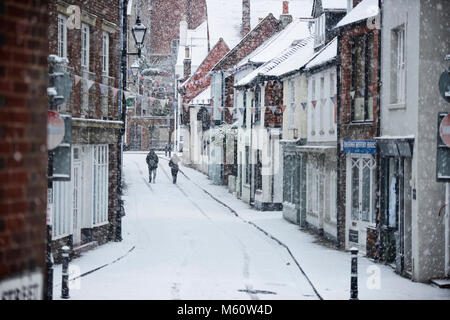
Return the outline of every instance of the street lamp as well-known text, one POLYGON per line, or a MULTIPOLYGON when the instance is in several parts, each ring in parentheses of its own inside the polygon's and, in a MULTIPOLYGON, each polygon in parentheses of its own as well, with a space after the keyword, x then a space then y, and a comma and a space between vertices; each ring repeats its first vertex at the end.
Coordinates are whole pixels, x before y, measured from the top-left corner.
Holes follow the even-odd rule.
POLYGON ((139 65, 138 60, 135 60, 131 66, 132 75, 135 76, 137 76, 139 69, 139 65))
MULTIPOLYGON (((147 28, 144 24, 142 24, 140 19, 138 15, 136 22, 136 23, 132 28, 132 34, 134 38, 137 49, 138 47, 138 52, 137 54, 140 58, 141 53, 141 49, 143 46, 143 44, 147 28)), ((131 54, 133 53, 128 53, 131 54)))

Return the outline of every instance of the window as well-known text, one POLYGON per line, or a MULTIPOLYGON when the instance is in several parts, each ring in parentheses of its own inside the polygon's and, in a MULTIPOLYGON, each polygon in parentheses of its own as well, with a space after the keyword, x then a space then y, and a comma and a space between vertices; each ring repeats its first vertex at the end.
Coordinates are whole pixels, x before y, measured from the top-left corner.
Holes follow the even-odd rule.
MULTIPOLYGON (((313 103, 312 102, 310 106, 311 114, 311 134, 314 135, 315 135, 315 107, 313 103)), ((316 84, 315 79, 313 79, 311 85, 311 101, 315 103, 317 103, 313 101, 316 101, 316 84)))
POLYGON ((316 160, 311 159, 307 164, 308 168, 307 173, 307 184, 311 187, 311 191, 308 198, 308 211, 313 213, 318 214, 319 208, 319 192, 320 188, 319 173, 317 164, 316 160))
POLYGON ((59 13, 58 18, 58 56, 61 57, 67 57, 67 28, 66 24, 67 22, 67 18, 59 13))
POLYGON ((245 149, 245 158, 246 164, 245 162, 246 167, 245 180, 245 184, 250 184, 250 173, 251 175, 250 169, 251 171, 250 162, 250 157, 249 146, 246 146, 245 149))
POLYGON ((329 209, 330 221, 335 222, 337 221, 336 203, 337 199, 337 187, 336 178, 337 180, 336 171, 334 170, 330 170, 329 178, 330 180, 329 186, 330 188, 330 198, 329 209))
MULTIPOLYGON (((329 119, 330 133, 334 132, 333 131, 333 127, 335 120, 335 104, 337 103, 335 99, 333 104, 330 103, 329 115, 329 119)), ((334 73, 330 73, 330 98, 335 96, 335 75, 334 73)))
POLYGON ((94 148, 93 189, 93 221, 94 227, 108 222, 108 145, 95 145, 94 148))
POLYGON ((294 129, 294 122, 295 102, 295 81, 294 79, 290 79, 289 82, 289 104, 290 108, 289 123, 289 129, 294 129))
POLYGON ((320 91, 319 96, 320 94, 321 101, 320 105, 318 109, 319 114, 320 130, 320 134, 324 134, 324 123, 325 109, 326 101, 324 100, 325 96, 325 79, 326 78, 322 77, 320 79, 320 91))
POLYGON ((53 240, 65 237, 72 233, 72 192, 71 181, 54 181, 53 186, 53 202, 52 217, 53 221, 52 232, 52 238, 53 240))
POLYGON ((85 24, 82 24, 81 37, 81 65, 84 69, 89 70, 89 38, 90 34, 89 33, 89 26, 85 24))
POLYGON ((325 40, 325 25, 326 17, 325 13, 317 18, 316 19, 315 24, 316 44, 317 45, 318 45, 322 44, 325 40))
POLYGON ((258 190, 262 190, 262 152, 261 150, 257 150, 257 156, 256 171, 256 175, 255 188, 258 190))
POLYGON ((109 73, 109 35, 107 32, 103 32, 102 37, 102 70, 103 74, 108 75, 109 73))
POLYGON ((392 57, 391 64, 391 104, 401 104, 405 102, 405 81, 406 77, 405 62, 405 30, 404 25, 392 30, 391 57, 392 57))
POLYGON ((373 64, 375 62, 373 58, 373 34, 367 34, 359 37, 355 37, 352 42, 352 68, 351 75, 352 121, 373 121, 373 94, 370 88, 373 90, 374 67, 373 64))

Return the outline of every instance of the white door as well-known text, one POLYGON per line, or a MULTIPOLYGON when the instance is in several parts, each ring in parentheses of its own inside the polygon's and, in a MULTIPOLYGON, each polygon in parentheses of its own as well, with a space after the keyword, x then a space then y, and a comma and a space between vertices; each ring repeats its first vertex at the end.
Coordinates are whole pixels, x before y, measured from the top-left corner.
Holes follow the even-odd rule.
POLYGON ((81 186, 81 181, 82 169, 80 157, 80 147, 74 147, 73 150, 73 244, 75 247, 81 244, 81 229, 82 225, 81 220, 81 201, 82 197, 81 186))
POLYGON ((347 157, 347 176, 346 183, 347 187, 346 198, 346 248, 348 249, 354 246, 358 248, 362 254, 366 252, 367 227, 375 225, 375 214, 374 210, 375 196, 375 161, 371 155, 353 155, 349 154, 347 157))

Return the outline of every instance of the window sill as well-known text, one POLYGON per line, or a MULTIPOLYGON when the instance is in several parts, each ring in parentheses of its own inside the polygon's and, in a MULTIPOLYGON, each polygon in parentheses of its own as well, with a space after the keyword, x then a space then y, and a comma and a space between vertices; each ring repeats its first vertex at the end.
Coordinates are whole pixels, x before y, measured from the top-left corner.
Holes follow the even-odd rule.
POLYGON ((373 120, 370 120, 366 121, 353 121, 349 123, 345 124, 348 126, 356 126, 373 125, 374 123, 374 121, 373 120))
POLYGON ((387 106, 389 110, 405 110, 406 108, 406 104, 404 103, 401 103, 397 104, 391 104, 387 106))

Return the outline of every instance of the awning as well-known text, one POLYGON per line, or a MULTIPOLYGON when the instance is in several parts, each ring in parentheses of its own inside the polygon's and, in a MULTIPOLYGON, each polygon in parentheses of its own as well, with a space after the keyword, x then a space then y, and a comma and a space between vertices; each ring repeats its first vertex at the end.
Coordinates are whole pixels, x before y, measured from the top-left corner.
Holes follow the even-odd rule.
POLYGON ((377 143, 380 153, 381 157, 398 157, 411 158, 413 153, 413 148, 414 136, 397 137, 383 136, 381 137, 376 137, 377 143))

